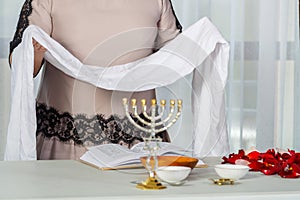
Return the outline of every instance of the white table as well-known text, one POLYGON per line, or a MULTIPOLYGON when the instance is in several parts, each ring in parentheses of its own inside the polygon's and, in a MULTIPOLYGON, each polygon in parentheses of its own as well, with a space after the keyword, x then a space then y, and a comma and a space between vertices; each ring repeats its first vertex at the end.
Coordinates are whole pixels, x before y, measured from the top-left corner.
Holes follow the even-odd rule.
MULTIPOLYGON (((261 199, 265 200, 300 199, 300 179, 283 179, 276 175, 272 176, 266 176, 256 172, 251 172, 244 178, 232 185, 217 186, 207 179, 217 177, 212 167, 204 168, 194 169, 189 177, 188 182, 181 186, 169 186, 164 190, 155 190, 145 191, 137 189, 131 181, 143 180, 147 177, 144 169, 136 169, 117 171, 101 171, 76 161, 17 161, 15 162, 0 162, 0 199, 76 199, 157 199, 200 199, 198 200, 207 199, 253 199, 257 200, 261 199)), ((217 159, 206 159, 205 162, 211 166, 217 159)))

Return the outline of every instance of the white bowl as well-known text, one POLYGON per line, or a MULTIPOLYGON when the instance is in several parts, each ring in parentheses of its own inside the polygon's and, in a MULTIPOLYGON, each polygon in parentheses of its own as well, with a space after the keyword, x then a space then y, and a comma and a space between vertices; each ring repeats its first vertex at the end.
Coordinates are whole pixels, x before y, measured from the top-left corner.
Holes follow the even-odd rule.
POLYGON ((242 178, 243 177, 248 173, 249 169, 249 167, 244 165, 225 164, 218 164, 220 165, 215 165, 215 170, 218 175, 222 178, 237 180, 242 178))
POLYGON ((156 171, 156 173, 159 179, 160 179, 163 181, 170 183, 178 183, 182 181, 187 178, 191 171, 191 169, 190 167, 180 166, 164 166, 162 167, 158 167, 156 171))

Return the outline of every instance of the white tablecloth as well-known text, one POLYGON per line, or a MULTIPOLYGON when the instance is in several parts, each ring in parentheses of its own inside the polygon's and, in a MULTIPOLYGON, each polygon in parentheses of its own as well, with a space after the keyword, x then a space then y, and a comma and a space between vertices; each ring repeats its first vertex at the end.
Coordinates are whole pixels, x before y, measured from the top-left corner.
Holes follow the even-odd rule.
POLYGON ((244 178, 232 185, 217 186, 212 183, 208 178, 216 178, 217 176, 212 167, 213 163, 218 163, 216 159, 204 159, 210 166, 204 169, 202 168, 194 169, 190 175, 187 183, 181 186, 167 186, 167 189, 155 191, 154 190, 146 191, 140 190, 136 188, 132 181, 143 180, 147 177, 144 169, 135 169, 119 171, 101 171, 79 162, 75 161, 22 161, 0 162, 0 199, 68 199, 125 199, 182 199, 186 200, 191 199, 234 199, 277 200, 300 199, 300 179, 283 179, 276 175, 272 176, 266 176, 256 172, 251 172, 244 178))

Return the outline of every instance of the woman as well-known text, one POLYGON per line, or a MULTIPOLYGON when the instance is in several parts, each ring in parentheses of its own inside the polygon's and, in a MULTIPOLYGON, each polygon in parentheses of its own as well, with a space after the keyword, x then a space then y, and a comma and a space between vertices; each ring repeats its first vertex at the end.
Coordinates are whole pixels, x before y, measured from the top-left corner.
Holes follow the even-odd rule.
MULTIPOLYGON (((108 67, 133 61, 148 56, 175 37, 181 32, 181 27, 174 13, 170 0, 95 0, 83 1, 61 0, 26 0, 23 6, 15 35, 10 45, 10 54, 21 41, 24 30, 31 24, 39 26, 48 34, 62 45, 83 63, 88 64, 108 67)), ((130 125, 124 115, 121 101, 123 97, 140 99, 144 98, 149 100, 155 97, 155 90, 131 93, 118 91, 108 91, 77 80, 65 74, 46 61, 42 72, 42 78, 36 104, 37 116, 37 159, 78 159, 86 150, 86 146, 90 146, 108 143, 116 143, 130 147, 136 143, 142 141, 143 133, 130 125)), ((42 67, 44 54, 46 49, 33 40, 35 54, 34 63, 34 77, 38 74, 42 67)), ((157 135, 165 141, 169 141, 168 135, 164 132, 157 135)))

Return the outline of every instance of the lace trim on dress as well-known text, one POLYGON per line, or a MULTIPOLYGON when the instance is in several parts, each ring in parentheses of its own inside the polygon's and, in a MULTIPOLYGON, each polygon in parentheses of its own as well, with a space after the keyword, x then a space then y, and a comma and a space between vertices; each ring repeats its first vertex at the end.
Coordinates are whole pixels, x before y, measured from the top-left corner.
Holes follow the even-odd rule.
POLYGON ((12 41, 10 43, 10 55, 14 49, 22 42, 22 39, 23 33, 28 26, 29 26, 29 22, 28 17, 32 12, 32 0, 26 0, 23 5, 19 18, 19 19, 16 30, 15 34, 12 41))
MULTIPOLYGON (((130 123, 126 116, 122 117, 117 115, 112 115, 106 119, 103 115, 99 114, 92 117, 88 117, 83 114, 72 115, 67 112, 62 113, 58 112, 55 108, 47 106, 44 104, 37 103, 36 107, 37 123, 37 135, 42 134, 47 138, 56 137, 62 142, 73 141, 78 145, 93 146, 108 143, 114 143, 123 145, 130 146, 138 142, 141 142, 146 135, 145 133, 139 130, 130 123)), ((164 140, 164 132, 160 133, 156 135, 164 140)))

